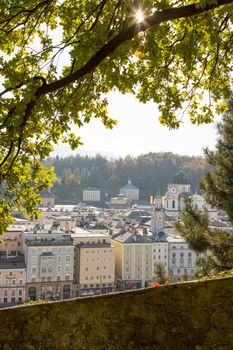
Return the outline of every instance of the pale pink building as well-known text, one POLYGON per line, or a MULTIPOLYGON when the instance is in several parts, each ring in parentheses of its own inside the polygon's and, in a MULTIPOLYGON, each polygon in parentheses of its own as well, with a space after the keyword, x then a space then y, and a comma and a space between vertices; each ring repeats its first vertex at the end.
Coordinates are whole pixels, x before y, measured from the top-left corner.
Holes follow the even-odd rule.
POLYGON ((1 258, 0 261, 0 305, 5 306, 13 305, 25 302, 26 282, 26 267, 23 255, 22 257, 8 258, 1 258))
POLYGON ((114 291, 115 287, 115 248, 111 243, 111 239, 110 235, 94 233, 77 227, 76 232, 72 236, 75 247, 74 280, 74 284, 76 288, 76 295, 81 296, 108 293, 114 291))
POLYGON ((13 228, 12 230, 8 230, 1 238, 0 247, 0 257, 14 257, 18 255, 22 252, 22 246, 21 241, 22 233, 22 229, 15 229, 13 228))

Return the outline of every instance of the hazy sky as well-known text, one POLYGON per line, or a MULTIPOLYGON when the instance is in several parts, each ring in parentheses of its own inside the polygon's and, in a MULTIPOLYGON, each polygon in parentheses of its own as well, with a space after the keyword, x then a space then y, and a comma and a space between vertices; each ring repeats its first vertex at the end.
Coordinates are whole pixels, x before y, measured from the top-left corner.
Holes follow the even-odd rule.
MULTIPOLYGON (((118 120, 118 125, 111 130, 106 129, 98 118, 78 130, 78 134, 82 137, 84 144, 80 149, 104 152, 110 152, 123 157, 129 154, 135 156, 151 152, 170 151, 177 154, 198 155, 203 154, 202 149, 207 146, 214 149, 216 138, 216 126, 213 124, 197 126, 191 124, 188 120, 184 120, 184 124, 177 130, 170 130, 166 127, 161 125, 158 120, 158 113, 155 104, 151 103, 145 104, 139 103, 131 94, 123 95, 116 93, 109 94, 109 108, 110 116, 118 120)), ((67 146, 63 151, 60 145, 58 153, 67 153, 67 146)), ((73 153, 78 153, 78 150, 73 153)))

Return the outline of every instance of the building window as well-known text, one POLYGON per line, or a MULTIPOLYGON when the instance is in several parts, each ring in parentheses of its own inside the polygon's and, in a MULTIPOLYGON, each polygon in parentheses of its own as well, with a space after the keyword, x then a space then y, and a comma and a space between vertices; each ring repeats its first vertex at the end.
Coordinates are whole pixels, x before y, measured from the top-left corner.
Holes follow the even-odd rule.
POLYGON ((65 281, 69 281, 70 277, 71 276, 67 275, 65 277, 65 281))
POLYGON ((88 267, 87 268, 86 266, 85 271, 88 271, 88 267))
POLYGON ((66 265, 65 270, 66 271, 70 271, 70 265, 66 265))
POLYGON ((57 267, 57 272, 61 272, 61 266, 59 264, 57 267))
POLYGON ((57 276, 57 281, 60 281, 61 276, 57 276))
POLYGON ((12 280, 12 284, 15 285, 16 284, 16 280, 12 280))
POLYGON ((8 293, 8 291, 6 290, 4 290, 4 297, 6 297, 8 293))
POLYGON ((174 210, 175 206, 175 200, 173 200, 172 203, 172 207, 174 210))
POLYGON ((9 302, 8 301, 8 298, 4 298, 3 301, 5 303, 9 302))
POLYGON ((41 273, 46 273, 47 269, 46 271, 46 267, 42 267, 41 271, 43 272, 41 273))
POLYGON ((51 277, 47 277, 47 281, 50 282, 51 282, 52 278, 51 280, 51 277))
POLYGON ((32 273, 35 274, 36 274, 36 266, 33 266, 32 269, 32 273))
POLYGON ((20 297, 21 295, 22 297, 22 293, 23 295, 21 288, 18 293, 20 297))
POLYGON ((61 262, 59 261, 61 261, 61 256, 59 254, 57 257, 57 261, 61 262))

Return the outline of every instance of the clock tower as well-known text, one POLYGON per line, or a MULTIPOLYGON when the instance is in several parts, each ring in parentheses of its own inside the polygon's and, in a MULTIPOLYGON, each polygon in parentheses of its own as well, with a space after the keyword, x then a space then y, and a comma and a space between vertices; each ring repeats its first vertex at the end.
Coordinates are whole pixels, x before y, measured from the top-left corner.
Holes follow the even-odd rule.
POLYGON ((156 196, 156 206, 152 208, 151 217, 151 230, 154 236, 158 236, 159 232, 164 231, 165 221, 165 213, 163 207, 162 209, 161 201, 161 197, 158 189, 156 196))

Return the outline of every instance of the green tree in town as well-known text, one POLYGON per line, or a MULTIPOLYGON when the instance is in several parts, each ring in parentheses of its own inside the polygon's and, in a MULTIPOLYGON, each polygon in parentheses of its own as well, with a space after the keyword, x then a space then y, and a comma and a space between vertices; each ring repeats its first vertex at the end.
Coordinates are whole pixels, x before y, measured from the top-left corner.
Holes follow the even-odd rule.
POLYGON ((212 122, 214 113, 221 113, 225 106, 221 101, 230 97, 230 77, 233 48, 232 41, 233 0, 179 0, 175 1, 129 0, 66 0, 62 1, 50 0, 2 0, 0 4, 0 73, 2 86, 0 92, 0 181, 1 187, 0 224, 3 231, 9 220, 12 206, 24 206, 28 213, 32 213, 34 205, 39 201, 38 190, 51 186, 52 169, 45 168, 42 164, 43 159, 48 156, 54 145, 61 141, 69 143, 73 149, 81 143, 78 133, 74 132, 74 126, 80 127, 95 117, 100 118, 106 127, 112 128, 115 123, 108 115, 106 93, 117 88, 121 93, 131 92, 142 102, 153 101, 158 104, 161 122, 173 128, 178 127, 184 113, 188 113, 193 123, 212 122), (208 100, 201 100, 206 95, 208 100))
MULTIPOLYGON (((192 249, 199 253, 203 253, 205 255, 198 258, 197 265, 200 273, 204 275, 208 274, 212 271, 221 271, 233 269, 233 235, 231 231, 218 228, 211 227, 211 222, 207 214, 199 211, 192 206, 192 201, 189 197, 186 201, 185 209, 181 216, 181 222, 176 223, 176 228, 186 240, 192 249)), ((218 139, 215 151, 205 150, 207 162, 212 165, 213 169, 205 174, 201 182, 201 188, 205 190, 206 198, 209 204, 225 211, 231 224, 233 223, 233 201, 232 197, 233 193, 233 181, 232 183, 233 166, 233 104, 229 101, 229 109, 224 115, 222 121, 218 126, 218 139)))
POLYGON ((165 284, 170 283, 170 277, 167 275, 164 264, 160 262, 157 262, 154 267, 154 277, 155 281, 159 282, 161 284, 165 284))

